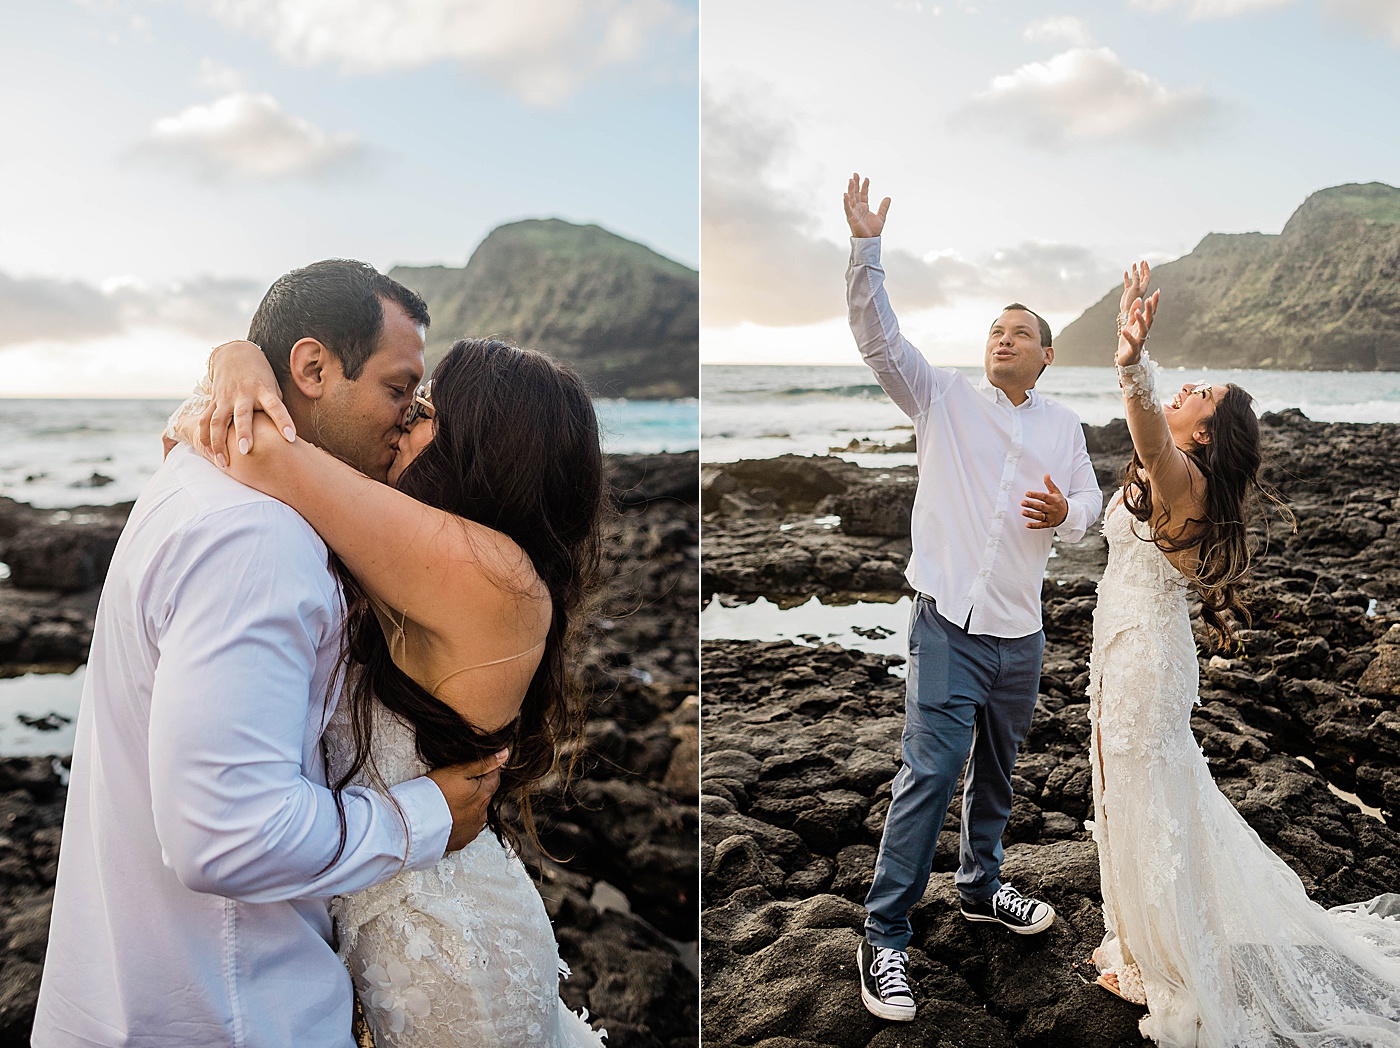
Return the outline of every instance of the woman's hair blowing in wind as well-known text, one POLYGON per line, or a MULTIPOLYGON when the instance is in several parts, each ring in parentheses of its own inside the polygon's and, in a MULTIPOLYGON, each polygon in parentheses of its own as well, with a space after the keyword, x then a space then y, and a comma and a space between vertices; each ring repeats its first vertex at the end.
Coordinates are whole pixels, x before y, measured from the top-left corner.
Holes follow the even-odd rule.
POLYGON ((492 830, 519 843, 519 833, 538 844, 530 799, 531 786, 555 770, 566 744, 582 737, 585 698, 569 658, 586 600, 597 584, 600 559, 600 529, 608 499, 597 419, 587 389, 576 373, 545 356, 492 338, 456 341, 433 373, 434 438, 403 470, 396 487, 422 502, 505 534, 524 551, 549 593, 552 616, 542 655, 515 721, 500 731, 485 733, 417 684, 393 662, 383 631, 363 589, 342 565, 337 564, 347 599, 346 656, 352 670, 347 687, 355 749, 353 764, 333 785, 339 806, 341 792, 363 768, 373 772, 372 727, 376 702, 413 726, 421 760, 432 768, 485 758, 508 745, 511 752, 487 815, 492 830), (508 803, 520 813, 519 828, 502 824, 502 806, 508 803))
MULTIPOLYGON (((1205 512, 1175 529, 1178 539, 1154 537, 1153 542, 1166 553, 1194 550, 1198 563, 1189 578, 1201 599, 1203 620, 1224 647, 1233 638, 1230 615, 1248 624, 1250 617, 1240 595, 1251 563, 1246 531, 1253 504, 1262 488, 1259 476, 1261 461, 1259 421, 1253 411, 1251 395, 1232 382, 1217 404, 1216 411, 1204 421, 1209 439, 1205 444, 1196 443, 1186 452, 1206 480, 1205 512)), ((1151 483, 1135 450, 1124 471, 1123 504, 1136 519, 1152 525, 1155 512, 1151 483)), ((1160 512, 1166 516, 1155 530, 1160 532, 1170 517, 1164 506, 1160 512)))

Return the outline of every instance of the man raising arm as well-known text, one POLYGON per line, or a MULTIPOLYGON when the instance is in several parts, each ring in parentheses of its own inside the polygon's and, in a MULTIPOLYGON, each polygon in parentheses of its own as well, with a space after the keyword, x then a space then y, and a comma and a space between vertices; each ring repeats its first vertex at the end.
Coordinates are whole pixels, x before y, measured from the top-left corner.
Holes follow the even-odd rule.
POLYGON ((955 879, 966 919, 998 923, 1017 934, 1037 934, 1053 922, 1054 910, 1000 882, 1001 839, 1012 804, 1011 776, 1019 747, 1029 729, 1037 695, 1044 641, 1040 618, 1040 586, 1054 535, 1077 542, 1103 505, 1078 419, 1072 412, 1035 392, 1035 383, 1055 358, 1048 323, 1019 303, 1010 304, 992 323, 985 345, 984 373, 975 385, 956 370, 934 367, 901 333, 884 287, 880 242, 891 200, 870 209, 868 181, 856 175, 849 181, 843 201, 853 240, 847 283, 849 321, 860 353, 894 403, 914 421, 919 473, 911 525, 913 550, 905 578, 918 595, 911 623, 901 768, 896 776, 872 885, 866 900, 866 933, 858 952, 862 1001, 873 1014, 887 1019, 912 1020, 916 1007, 907 981, 908 911, 922 896, 959 770, 967 763, 962 810, 960 866, 955 879))

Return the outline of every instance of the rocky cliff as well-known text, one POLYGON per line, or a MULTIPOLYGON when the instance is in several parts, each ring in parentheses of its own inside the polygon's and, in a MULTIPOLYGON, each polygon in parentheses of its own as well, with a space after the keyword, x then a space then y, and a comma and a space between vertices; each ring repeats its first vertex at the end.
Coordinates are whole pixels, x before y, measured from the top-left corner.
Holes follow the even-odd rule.
POLYGON ((599 395, 640 399, 666 399, 698 395, 698 273, 649 249, 593 225, 580 226, 557 219, 520 221, 498 227, 479 245, 465 268, 396 266, 390 274, 426 299, 433 319, 428 341, 429 371, 455 339, 466 336, 502 335, 525 347, 539 349, 575 367, 599 395))
MULTIPOLYGON (((1154 269, 1153 287, 1162 289, 1161 311, 1152 331, 1152 356, 1166 366, 1267 367, 1309 370, 1400 370, 1400 280, 1400 189, 1379 183, 1341 185, 1313 193, 1295 212, 1280 233, 1208 234, 1190 254, 1154 269)), ((1055 342, 1058 364, 1110 365, 1121 286, 1115 287, 1061 332, 1055 342)))

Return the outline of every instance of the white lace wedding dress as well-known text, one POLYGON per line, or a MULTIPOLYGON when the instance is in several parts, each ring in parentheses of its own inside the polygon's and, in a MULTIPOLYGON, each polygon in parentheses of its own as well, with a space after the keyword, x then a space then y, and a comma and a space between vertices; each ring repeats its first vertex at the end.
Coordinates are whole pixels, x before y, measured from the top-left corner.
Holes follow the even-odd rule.
POLYGON ((1215 785, 1189 725, 1193 705, 1199 702, 1197 656, 1188 614, 1186 580, 1155 545, 1138 537, 1147 530, 1121 506, 1121 492, 1112 500, 1104 528, 1110 551, 1095 610, 1089 685, 1094 816, 1090 828, 1099 853, 1106 935, 1098 956, 1105 971, 1137 964, 1149 1011, 1141 1031, 1161 1046, 1201 1048, 1363 1048, 1400 1046, 1400 922, 1374 915, 1361 906, 1328 911, 1310 901, 1298 876, 1262 842, 1215 785))
MULTIPOLYGON (((566 974, 543 902, 523 863, 487 829, 472 842, 427 870, 407 871, 365 891, 335 898, 332 908, 341 949, 378 1048, 600 1048, 603 1036, 563 1004, 558 994, 559 975, 566 974)), ((427 770, 418 758, 411 727, 390 712, 378 706, 373 729, 375 764, 381 781, 389 785, 419 776, 427 770)), ((353 741, 345 701, 340 704, 327 727, 324 744, 333 781, 352 763, 353 741)))

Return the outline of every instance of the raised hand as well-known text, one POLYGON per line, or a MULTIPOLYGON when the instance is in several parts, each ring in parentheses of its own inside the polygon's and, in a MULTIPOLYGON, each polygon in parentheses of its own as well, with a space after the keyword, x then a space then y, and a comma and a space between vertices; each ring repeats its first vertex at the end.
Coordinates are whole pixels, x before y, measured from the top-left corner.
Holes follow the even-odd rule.
POLYGON ((1027 518, 1026 528, 1034 530, 1038 530, 1058 527, 1067 518, 1068 508, 1067 499, 1053 481, 1049 474, 1043 477, 1047 491, 1028 491, 1022 503, 1022 515, 1027 518))
POLYGON ((884 198, 876 211, 871 211, 869 203, 869 179, 862 180, 858 173, 853 173, 843 197, 844 208, 852 236, 860 238, 870 238, 880 236, 882 232, 891 201, 889 197, 884 198))
POLYGON ((1124 272, 1124 289, 1120 299, 1119 314, 1124 315, 1128 313, 1132 303, 1139 298, 1144 297, 1150 281, 1151 271, 1149 264, 1145 260, 1133 264, 1129 270, 1124 272))
POLYGON ((1128 310, 1128 319, 1124 322, 1119 338, 1115 361, 1118 366, 1130 366, 1139 362, 1142 350, 1154 318, 1160 296, 1160 289, 1144 300, 1140 298, 1133 301, 1128 310))
POLYGON ((241 454, 247 454, 253 447, 253 413, 260 409, 269 416, 290 443, 295 440, 295 426, 281 398, 281 392, 271 367, 259 347, 250 341, 236 340, 217 346, 210 359, 210 381, 213 389, 211 408, 201 420, 200 444, 209 450, 217 463, 226 468, 231 452, 228 446, 228 428, 232 422, 236 444, 241 454))

